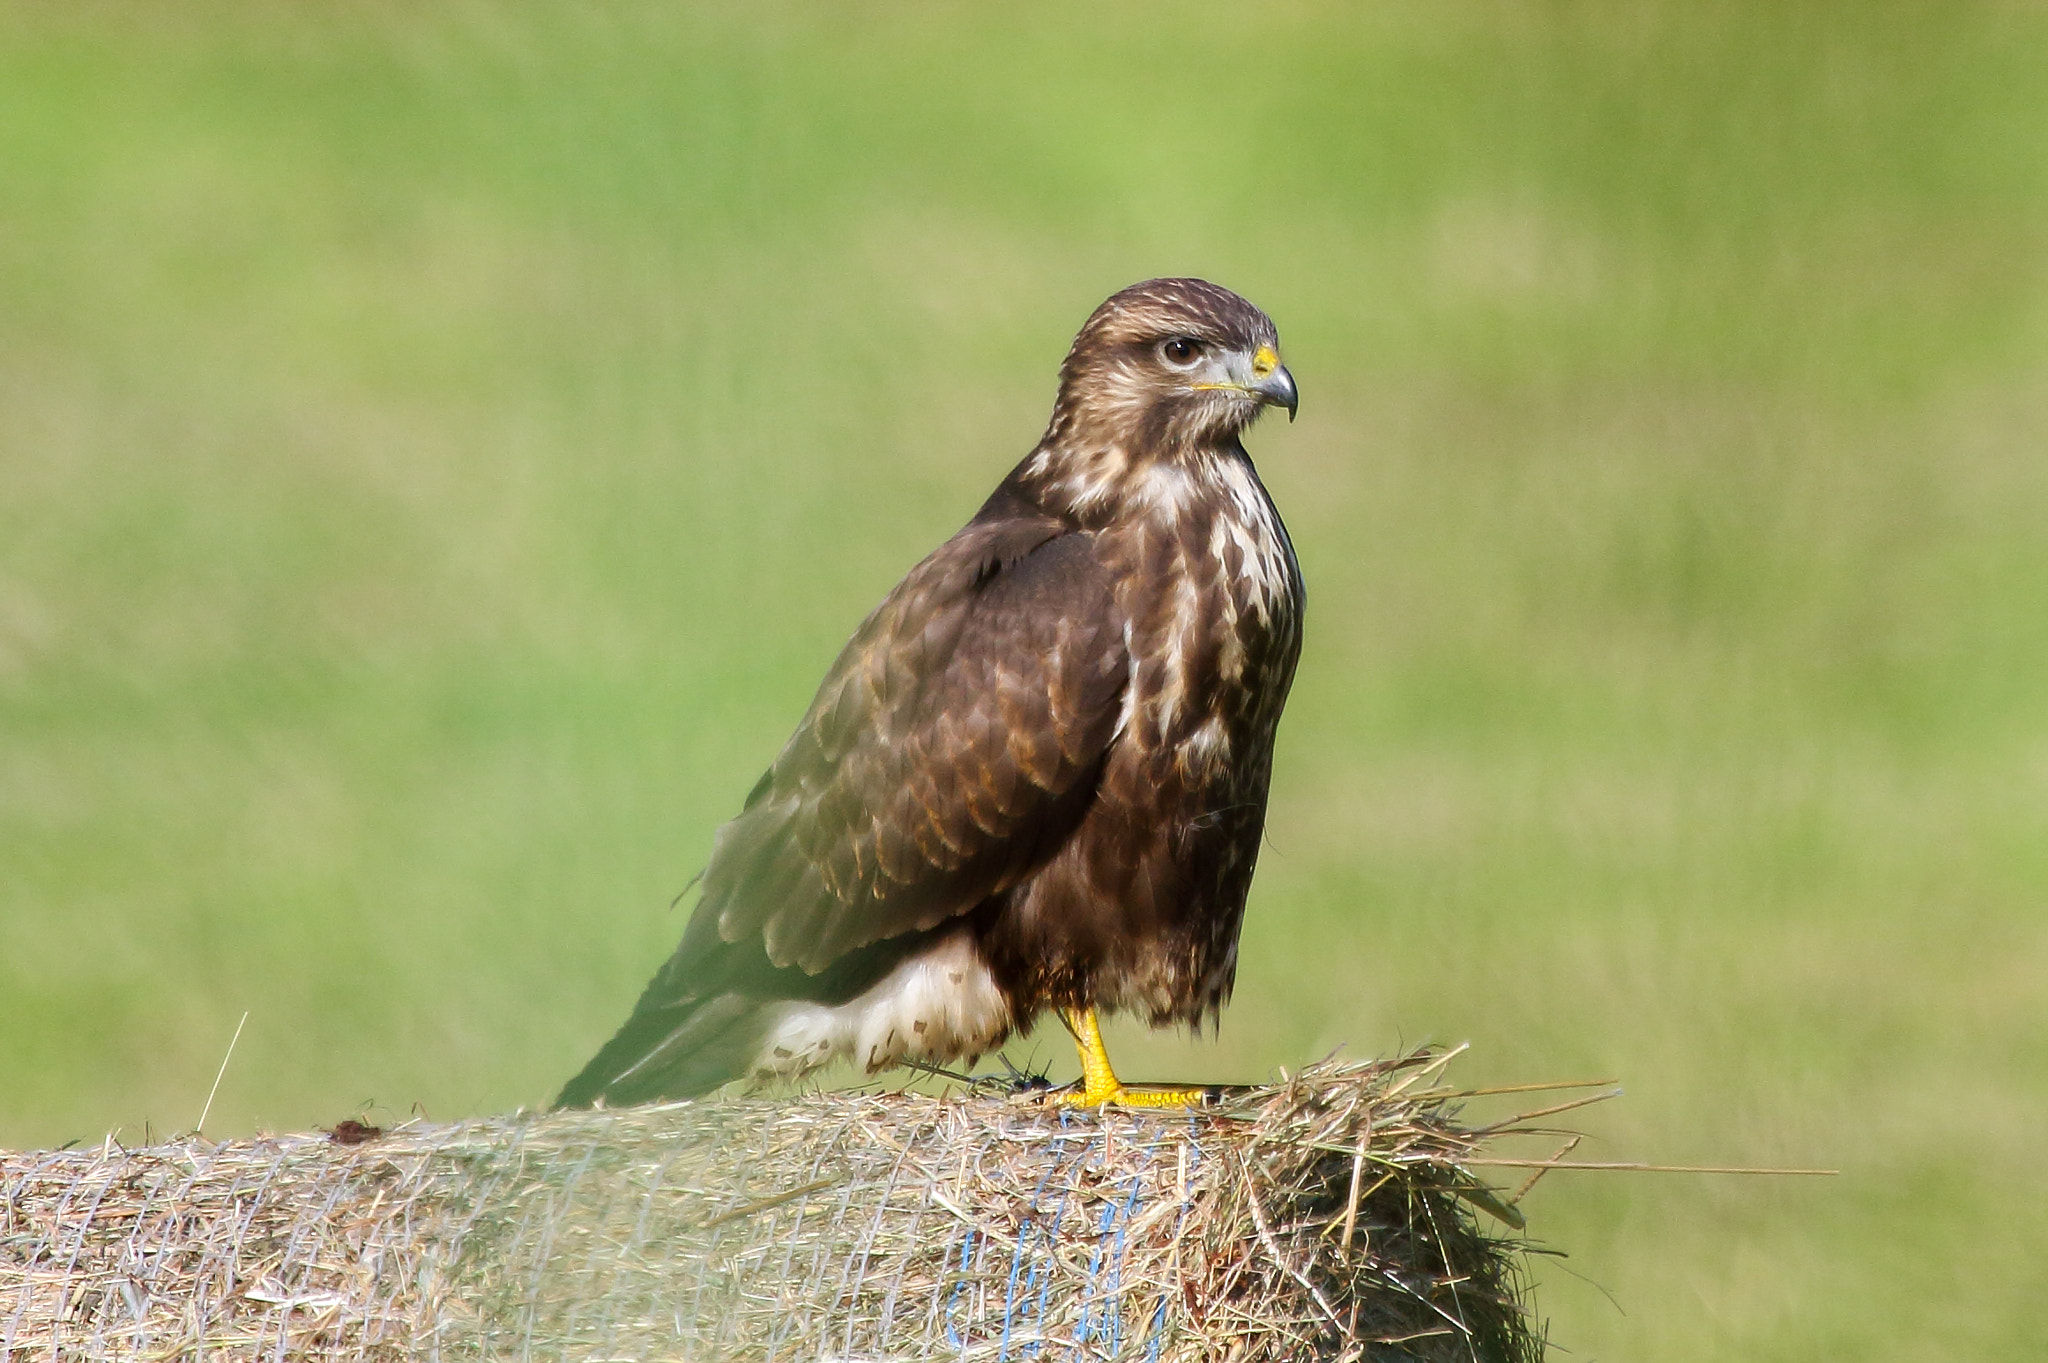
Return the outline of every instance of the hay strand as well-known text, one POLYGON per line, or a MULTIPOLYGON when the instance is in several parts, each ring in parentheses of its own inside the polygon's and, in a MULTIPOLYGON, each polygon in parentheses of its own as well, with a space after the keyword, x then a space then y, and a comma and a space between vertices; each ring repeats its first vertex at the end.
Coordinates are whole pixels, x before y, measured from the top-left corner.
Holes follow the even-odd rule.
POLYGON ((148 1148, 0 1154, 0 1354, 11 1360, 235 1359, 291 1361, 435 1359, 1144 1359, 1148 1360, 1413 1359, 1462 1363, 1529 1363, 1543 1352, 1520 1302, 1520 1243, 1485 1228, 1475 1211, 1512 1222, 1520 1215, 1474 1175, 1482 1137, 1458 1124, 1439 1080, 1447 1056, 1426 1054, 1372 1064, 1322 1063, 1200 1113, 1070 1112, 997 1097, 859 1093, 727 1098, 624 1111, 530 1114, 485 1121, 212 1143, 199 1135, 148 1148))

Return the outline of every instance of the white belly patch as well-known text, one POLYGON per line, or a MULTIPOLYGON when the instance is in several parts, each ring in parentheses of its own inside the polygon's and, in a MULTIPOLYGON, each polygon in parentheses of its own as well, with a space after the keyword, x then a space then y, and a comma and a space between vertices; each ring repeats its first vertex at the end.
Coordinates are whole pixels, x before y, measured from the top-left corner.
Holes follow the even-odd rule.
POLYGON ((1014 1025, 1007 1002, 975 951, 964 929, 905 960, 867 991, 840 1005, 789 1001, 771 1006, 766 1033, 749 1072, 756 1079, 786 1078, 806 1073, 834 1060, 849 1059, 871 1073, 910 1059, 939 1065, 987 1052, 1008 1035, 1014 1025))

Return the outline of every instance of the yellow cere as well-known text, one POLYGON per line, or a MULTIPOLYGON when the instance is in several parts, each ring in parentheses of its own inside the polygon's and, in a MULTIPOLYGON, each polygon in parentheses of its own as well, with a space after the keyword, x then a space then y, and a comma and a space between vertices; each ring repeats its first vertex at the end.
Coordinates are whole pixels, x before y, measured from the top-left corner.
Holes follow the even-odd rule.
POLYGON ((1272 372, 1279 362, 1278 354, 1272 346, 1262 344, 1254 354, 1252 362, 1252 368, 1255 376, 1262 379, 1272 372))

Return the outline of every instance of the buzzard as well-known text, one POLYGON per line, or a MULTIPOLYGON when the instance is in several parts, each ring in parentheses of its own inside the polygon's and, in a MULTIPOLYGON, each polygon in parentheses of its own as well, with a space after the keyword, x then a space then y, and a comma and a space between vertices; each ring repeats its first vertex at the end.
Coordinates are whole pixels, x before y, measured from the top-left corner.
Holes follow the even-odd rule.
POLYGON ((1102 1049, 1096 1010, 1132 1011, 1158 1026, 1213 1020, 1233 988, 1240 924, 1262 832, 1274 737, 1299 653, 1305 589, 1288 535, 1239 438, 1267 405, 1296 411, 1297 393, 1269 317, 1236 294, 1200 279, 1155 279, 1115 293, 1085 322, 1061 367, 1058 397, 1043 437, 960 531, 912 570, 855 631, 787 744, 716 839, 687 930, 618 1033, 562 1091, 556 1105, 625 1104, 704 1093, 730 1080, 793 1077, 847 1057, 868 1069, 977 1057, 1052 1008, 1075 1035, 1085 1079, 1063 1102, 1162 1105, 1194 1102, 1199 1091, 1124 1087, 1102 1049))

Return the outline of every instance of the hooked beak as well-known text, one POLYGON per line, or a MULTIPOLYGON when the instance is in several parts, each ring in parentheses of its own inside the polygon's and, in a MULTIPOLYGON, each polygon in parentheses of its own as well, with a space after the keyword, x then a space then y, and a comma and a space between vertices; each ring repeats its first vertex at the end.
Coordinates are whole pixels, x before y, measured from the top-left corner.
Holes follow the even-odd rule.
POLYGON ((1292 376, 1285 367, 1277 365, 1250 389, 1264 404, 1283 407, 1287 410, 1290 422, 1295 419, 1298 409, 1298 391, 1292 376))
POLYGON ((1228 389, 1249 394, 1258 399, 1261 404, 1285 407, 1292 422, 1298 412, 1298 392, 1290 372, 1280 364, 1277 352, 1270 344, 1261 344, 1247 362, 1240 356, 1231 357, 1230 381, 1192 384, 1194 390, 1228 389))

